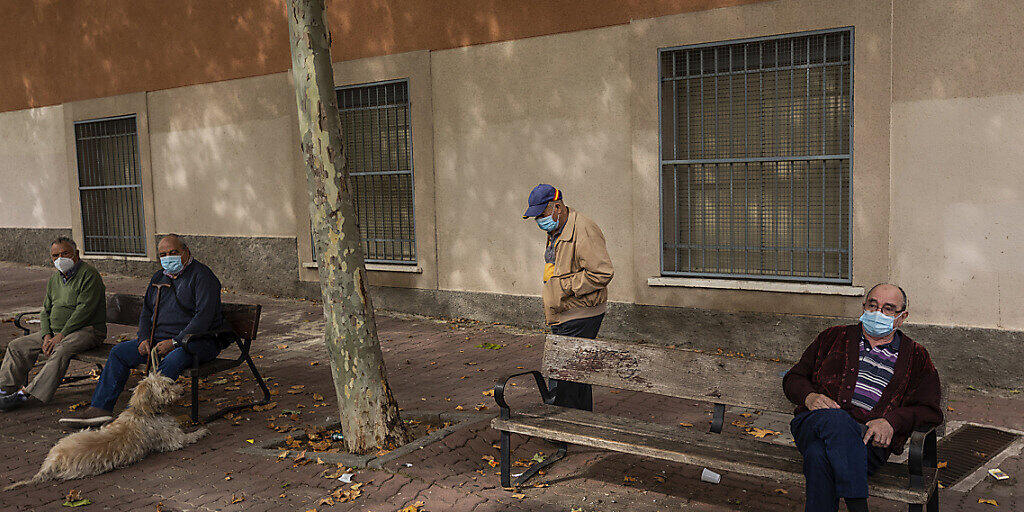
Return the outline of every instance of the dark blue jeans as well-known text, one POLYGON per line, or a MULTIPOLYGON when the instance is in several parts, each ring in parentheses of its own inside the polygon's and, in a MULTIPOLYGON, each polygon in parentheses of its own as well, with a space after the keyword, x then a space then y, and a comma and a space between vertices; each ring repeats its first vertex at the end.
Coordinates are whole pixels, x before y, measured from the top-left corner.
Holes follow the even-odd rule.
POLYGON ((803 456, 806 485, 806 499, 805 512, 833 512, 838 510, 839 498, 868 498, 867 478, 888 459, 888 449, 865 445, 863 441, 862 426, 845 411, 840 409, 820 409, 799 414, 791 422, 791 428, 797 447, 803 456))
MULTIPOLYGON (((113 347, 102 372, 92 398, 91 406, 111 412, 119 396, 123 390, 131 369, 145 362, 148 356, 140 354, 138 348, 141 340, 133 340, 119 343, 113 347)), ((181 372, 192 365, 192 354, 183 348, 176 348, 163 357, 158 368, 159 373, 172 379, 177 379, 181 372)), ((201 363, 214 359, 222 349, 220 341, 207 338, 191 341, 188 346, 189 350, 197 354, 201 363)))
MULTIPOLYGON (((593 407, 592 389, 591 385, 555 379, 548 379, 548 386, 554 396, 554 405, 592 411, 593 407)), ((552 334, 594 339, 597 335, 604 317, 604 313, 596 316, 572 320, 551 326, 552 334)))

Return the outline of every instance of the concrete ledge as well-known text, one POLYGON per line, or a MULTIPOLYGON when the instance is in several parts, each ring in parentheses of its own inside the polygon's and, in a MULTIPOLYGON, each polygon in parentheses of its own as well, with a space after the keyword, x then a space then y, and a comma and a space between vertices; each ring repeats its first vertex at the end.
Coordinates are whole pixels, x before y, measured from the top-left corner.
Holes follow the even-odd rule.
MULTIPOLYGON (((418 265, 386 264, 371 263, 365 263, 366 271, 379 272, 417 273, 422 273, 423 269, 418 265)), ((304 262, 303 265, 304 268, 314 269, 318 268, 318 262, 304 262)))
POLYGON ((681 287, 759 291, 806 294, 852 296, 863 296, 866 288, 857 286, 768 281, 696 278, 659 276, 648 278, 648 286, 671 287, 681 287))

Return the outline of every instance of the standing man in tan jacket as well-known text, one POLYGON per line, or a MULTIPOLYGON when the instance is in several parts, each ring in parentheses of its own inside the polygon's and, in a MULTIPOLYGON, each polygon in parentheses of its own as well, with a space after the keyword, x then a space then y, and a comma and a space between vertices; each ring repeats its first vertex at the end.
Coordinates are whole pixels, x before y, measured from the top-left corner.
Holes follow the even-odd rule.
MULTIPOLYGON (((554 334, 595 339, 606 311, 607 286, 613 276, 613 266, 607 251, 603 232, 592 220, 565 206, 561 192, 549 184, 540 184, 531 191, 523 218, 535 218, 539 227, 547 233, 547 243, 544 255, 543 298, 546 323, 550 326, 554 334)), ((592 390, 590 385, 552 379, 549 384, 555 397, 554 405, 592 410, 592 390)))

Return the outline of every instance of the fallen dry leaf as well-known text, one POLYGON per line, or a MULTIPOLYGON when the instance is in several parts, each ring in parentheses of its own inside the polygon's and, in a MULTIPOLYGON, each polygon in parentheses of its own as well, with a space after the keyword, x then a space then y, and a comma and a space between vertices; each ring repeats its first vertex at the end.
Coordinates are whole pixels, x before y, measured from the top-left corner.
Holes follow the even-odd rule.
POLYGON ((626 475, 624 475, 623 478, 623 482, 626 483, 636 483, 638 482, 638 478, 626 475))
POLYGON ((775 489, 774 492, 778 494, 788 494, 788 493, 785 489, 779 488, 777 489, 775 489))
POLYGON ((947 467, 948 463, 944 461, 937 463, 937 468, 943 468, 947 467))
POLYGON ((510 497, 522 500, 523 499, 527 496, 526 495, 521 493, 514 493, 510 495, 512 496, 510 497))
POLYGON ((478 412, 479 411, 487 410, 488 408, 485 404, 481 403, 480 403, 475 406, 475 408, 478 412))
POLYGON ((757 427, 752 427, 747 430, 747 433, 755 437, 759 438, 763 438, 770 435, 778 435, 779 433, 778 431, 774 431, 757 427))
POLYGON ((312 396, 313 399, 319 401, 323 401, 324 399, 325 398, 321 395, 316 393, 315 392, 312 396))
POLYGON ((401 509, 399 512, 421 512, 421 508, 426 504, 422 501, 418 501, 414 503, 401 509))
POLYGON ((494 396, 494 391, 493 389, 489 389, 482 392, 483 397, 484 396, 494 396))
POLYGON ((275 346, 279 349, 287 349, 288 347, 288 345, 286 344, 279 344, 275 346))
POLYGON ((245 500, 245 499, 244 495, 240 494, 236 495, 232 493, 232 499, 230 503, 231 504, 239 503, 245 500))
POLYGON ((955 409, 951 406, 947 406, 947 410, 950 411, 955 411, 955 409))
POLYGON ((693 424, 688 422, 679 422, 679 426, 684 427, 693 427, 693 424))
POLYGON ((277 402, 270 402, 270 403, 263 405, 257 405, 253 407, 254 412, 255 411, 266 411, 274 408, 277 406, 277 402))
POLYGON ((459 405, 455 407, 455 410, 460 411, 464 410, 463 406, 459 405))
POLYGON ((979 498, 978 503, 981 504, 987 504, 998 507, 998 504, 996 500, 992 499, 983 499, 979 498))

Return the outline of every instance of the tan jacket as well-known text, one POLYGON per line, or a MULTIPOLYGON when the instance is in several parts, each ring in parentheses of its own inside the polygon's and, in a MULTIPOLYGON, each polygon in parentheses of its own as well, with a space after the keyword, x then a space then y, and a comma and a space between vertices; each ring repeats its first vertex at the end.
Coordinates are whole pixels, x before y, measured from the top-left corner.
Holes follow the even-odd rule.
POLYGON ((557 324, 570 320, 595 316, 606 312, 607 286, 613 276, 613 266, 607 251, 603 233, 592 220, 571 210, 567 220, 555 243, 554 275, 543 285, 543 297, 546 323, 550 325, 557 324))

